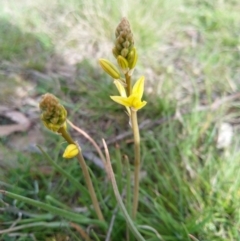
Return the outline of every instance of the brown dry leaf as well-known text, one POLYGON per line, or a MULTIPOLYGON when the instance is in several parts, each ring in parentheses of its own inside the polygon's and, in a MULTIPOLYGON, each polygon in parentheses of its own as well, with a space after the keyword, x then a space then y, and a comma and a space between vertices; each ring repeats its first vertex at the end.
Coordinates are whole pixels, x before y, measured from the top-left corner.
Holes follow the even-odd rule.
POLYGON ((44 139, 45 141, 44 134, 40 128, 40 124, 32 126, 29 130, 28 129, 27 135, 23 135, 20 133, 12 135, 10 139, 9 138, 8 146, 15 150, 20 151, 26 151, 32 153, 40 152, 36 146, 37 144, 42 145, 44 144, 44 139))
POLYGON ((1 113, 0 114, 2 117, 9 120, 9 122, 14 122, 17 124, 7 124, 1 125, 1 122, 0 125, 0 137, 7 136, 11 134, 12 133, 21 131, 20 132, 26 131, 30 126, 30 121, 25 115, 18 111, 16 111, 6 110, 1 113))

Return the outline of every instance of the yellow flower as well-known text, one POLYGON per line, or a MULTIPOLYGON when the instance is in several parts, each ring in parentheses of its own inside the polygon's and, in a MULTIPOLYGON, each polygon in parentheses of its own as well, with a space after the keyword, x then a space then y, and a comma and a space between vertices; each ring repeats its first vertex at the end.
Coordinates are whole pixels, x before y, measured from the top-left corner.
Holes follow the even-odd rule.
MULTIPOLYGON (((125 88, 124 88, 122 83, 119 82, 121 81, 115 80, 114 83, 116 86, 122 98, 123 97, 127 98, 127 96, 125 88)), ((129 107, 126 106, 127 111, 129 116, 130 116, 131 112, 129 107)))
POLYGON ((111 99, 116 102, 120 104, 126 106, 124 107, 129 107, 136 111, 140 109, 146 105, 147 103, 146 101, 142 101, 141 99, 143 94, 144 88, 144 78, 143 76, 134 84, 131 95, 128 97, 127 98, 126 93, 124 87, 118 82, 114 82, 117 87, 121 96, 110 96, 111 99))
POLYGON ((66 148, 63 155, 63 158, 69 159, 75 157, 79 152, 79 151, 78 147, 74 144, 69 144, 66 148))

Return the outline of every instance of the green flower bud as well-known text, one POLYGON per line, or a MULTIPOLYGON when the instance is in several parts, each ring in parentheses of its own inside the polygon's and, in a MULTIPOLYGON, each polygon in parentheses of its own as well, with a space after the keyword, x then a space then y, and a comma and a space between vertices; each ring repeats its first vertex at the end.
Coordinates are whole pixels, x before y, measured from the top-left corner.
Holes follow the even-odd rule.
POLYGON ((136 48, 134 47, 130 52, 128 55, 127 59, 128 63, 130 69, 133 69, 136 65, 138 58, 138 54, 136 48))
POLYGON ((125 58, 120 55, 117 57, 118 66, 119 65, 120 66, 124 73, 125 75, 127 73, 128 69, 128 62, 125 58))
POLYGON ((99 62, 104 71, 108 74, 113 78, 115 79, 119 79, 120 77, 120 73, 116 66, 109 61, 105 59, 99 59, 99 62))

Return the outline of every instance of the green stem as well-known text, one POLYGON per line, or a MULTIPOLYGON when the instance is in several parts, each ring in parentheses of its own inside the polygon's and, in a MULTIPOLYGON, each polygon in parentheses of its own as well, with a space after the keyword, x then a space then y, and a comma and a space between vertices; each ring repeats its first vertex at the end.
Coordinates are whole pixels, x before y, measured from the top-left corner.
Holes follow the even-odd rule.
POLYGON ((132 110, 131 111, 131 119, 133 132, 134 140, 134 152, 135 156, 134 165, 134 186, 133 201, 133 205, 132 216, 134 220, 136 217, 138 207, 139 191, 139 183, 140 165, 140 137, 138 123, 137 116, 137 112, 132 110))
POLYGON ((96 193, 93 186, 90 175, 88 169, 88 168, 84 159, 82 155, 81 150, 77 156, 79 163, 82 169, 83 173, 86 183, 87 186, 91 197, 94 208, 99 219, 99 220, 104 221, 104 218, 100 208, 99 203, 97 199, 96 193))
POLYGON ((58 131, 58 133, 60 133, 64 139, 69 143, 67 144, 77 144, 75 142, 69 134, 64 127, 61 127, 58 131))
MULTIPOLYGON (((104 221, 104 218, 100 208, 99 203, 97 199, 96 193, 93 186, 90 175, 89 173, 88 168, 80 150, 77 156, 77 158, 81 167, 85 180, 89 193, 91 197, 94 208, 99 219, 99 220, 104 221)), ((61 127, 58 131, 64 138, 69 144, 76 144, 68 133, 65 128, 61 127)))
POLYGON ((131 94, 131 88, 132 90, 131 85, 131 77, 132 76, 128 75, 128 73, 125 74, 126 83, 127 87, 126 85, 126 90, 127 96, 130 96, 131 94))

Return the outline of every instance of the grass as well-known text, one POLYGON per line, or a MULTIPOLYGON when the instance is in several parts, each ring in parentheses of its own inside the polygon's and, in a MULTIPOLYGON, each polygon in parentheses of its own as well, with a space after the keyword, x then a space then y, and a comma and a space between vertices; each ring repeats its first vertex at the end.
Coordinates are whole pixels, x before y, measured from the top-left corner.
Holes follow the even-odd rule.
MULTIPOLYGON (((42 136, 41 142, 37 139, 24 139, 25 148, 14 147, 14 140, 29 135, 18 133, 1 139, 0 148, 0 188, 44 202, 70 208, 93 220, 97 217, 91 210, 85 196, 64 176, 60 175, 39 152, 30 147, 35 144, 43 146, 52 159, 80 183, 84 183, 77 161, 63 161, 61 155, 66 145, 61 139, 44 129, 39 122, 35 107, 25 101, 29 98, 37 102, 42 93, 51 92, 61 98, 68 109, 72 121, 90 134, 100 143, 101 138, 109 140, 129 129, 127 119, 120 106, 115 105, 108 97, 116 92, 111 81, 99 68, 97 59, 101 57, 113 59, 111 55, 114 30, 122 15, 127 15, 131 23, 140 57, 134 77, 144 74, 147 80, 145 98, 148 102, 147 106, 139 113, 140 123, 149 120, 151 124, 162 118, 161 124, 154 124, 141 130, 143 156, 139 211, 136 223, 141 233, 147 240, 184 241, 190 240, 212 241, 239 240, 240 211, 239 148, 239 98, 230 98, 226 100, 225 96, 232 96, 239 91, 239 48, 240 44, 239 29, 240 22, 238 1, 204 1, 192 0, 156 1, 124 1, 120 4, 116 1, 48 1, 40 0, 32 2, 25 0, 20 3, 10 0, 1 2, 0 17, 0 79, 1 83, 0 98, 3 105, 13 109, 17 109, 26 114, 32 122, 32 131, 40 129, 34 136, 42 136), (225 121, 233 127, 233 138, 230 146, 222 149, 216 147, 219 127, 225 121), (218 108, 208 109, 213 103, 218 104, 218 108), (19 95, 19 88, 26 91, 24 95, 19 95)), ((0 235, 1 241, 40 240, 82 240, 78 233, 71 228, 65 219, 25 203, 1 196, 0 230, 7 229, 18 219, 14 227, 23 227, 18 230, 12 230, 0 235), (26 227, 32 223, 35 227, 26 227)), ((108 181, 103 170, 88 160, 107 223, 110 223, 117 204, 108 181)), ((131 136, 118 142, 120 149, 113 145, 109 146, 115 172, 120 173, 118 164, 122 155, 128 155, 131 162, 132 147, 131 136)), ((116 211, 116 215, 111 234, 111 241, 125 240, 126 223, 120 211, 116 211)), ((87 231, 93 240, 105 240, 107 230, 85 225, 81 227, 87 231)), ((77 134, 73 133, 75 139, 79 140, 83 150, 92 152, 92 148, 77 134)), ((118 182, 122 181, 122 187, 126 187, 126 178, 117 177, 118 182)), ((123 164, 123 175, 126 175, 126 166, 123 164)))

